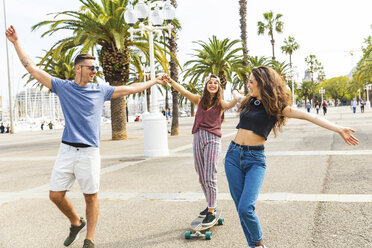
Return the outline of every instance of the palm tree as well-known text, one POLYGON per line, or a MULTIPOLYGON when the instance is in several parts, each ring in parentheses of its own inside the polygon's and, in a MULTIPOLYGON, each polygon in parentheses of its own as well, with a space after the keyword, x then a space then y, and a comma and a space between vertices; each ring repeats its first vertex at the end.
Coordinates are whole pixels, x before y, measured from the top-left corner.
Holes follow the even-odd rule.
POLYGON ((264 23, 260 21, 258 23, 258 35, 264 34, 267 29, 268 33, 268 34, 271 38, 272 50, 272 60, 275 60, 274 46, 275 42, 274 37, 274 28, 278 33, 282 33, 284 24, 280 19, 282 16, 282 14, 277 14, 274 19, 274 15, 272 11, 268 12, 263 14, 264 18, 266 22, 267 23, 264 23))
POLYGON ((232 82, 233 72, 240 73, 246 69, 243 64, 243 57, 237 53, 243 49, 243 47, 233 47, 241 41, 235 40, 231 41, 227 38, 223 40, 218 40, 215 35, 209 38, 209 43, 202 41, 193 42, 201 46, 201 49, 193 49, 197 53, 192 55, 195 59, 186 62, 185 67, 191 66, 186 71, 184 78, 189 77, 191 82, 202 81, 211 73, 217 75, 220 79, 222 88, 225 89, 227 81, 232 82))
POLYGON ((285 45, 281 47, 281 49, 285 54, 289 55, 290 67, 292 67, 292 61, 291 57, 294 51, 298 49, 299 49, 300 46, 299 45, 295 40, 293 37, 289 36, 287 41, 287 39, 284 40, 285 45))
POLYGON ((250 55, 249 60, 250 65, 252 68, 262 66, 266 66, 271 62, 268 60, 269 59, 263 56, 261 57, 255 56, 251 56, 250 55))
MULTIPOLYGON (((73 80, 75 77, 74 62, 73 58, 75 53, 77 49, 75 48, 67 51, 61 52, 58 57, 54 58, 50 56, 49 51, 44 50, 46 54, 44 57, 37 57, 41 61, 36 65, 41 68, 49 74, 54 77, 69 80, 73 80)), ((22 76, 24 77, 27 76, 29 77, 26 83, 34 82, 33 86, 38 86, 41 90, 44 86, 35 79, 28 72, 22 76)))
MULTIPOLYGON (((178 82, 178 78, 179 76, 178 71, 178 67, 176 62, 177 52, 177 34, 176 30, 173 30, 173 35, 170 37, 169 42, 170 51, 171 55, 170 68, 170 76, 174 81, 178 82)), ((178 97, 178 93, 175 89, 171 88, 172 92, 172 117, 171 132, 171 136, 178 136, 179 134, 179 120, 178 97)), ((174 8, 177 8, 177 1, 175 0, 171 0, 171 4, 172 4, 174 8)))
MULTIPOLYGON (((247 42, 247 26, 246 22, 247 6, 247 0, 239 0, 239 6, 240 20, 241 36, 243 51, 243 58, 244 56, 243 65, 246 67, 250 66, 249 65, 248 59, 249 59, 248 55, 247 42)), ((242 75, 243 84, 246 88, 246 86, 248 82, 248 76, 245 74, 242 75)), ((246 91, 249 89, 245 89, 246 91)))
MULTIPOLYGON (((189 82, 188 84, 184 83, 182 85, 184 88, 194 94, 201 95, 202 95, 203 91, 203 85, 199 82, 189 82)), ((191 109, 191 116, 194 117, 195 115, 195 105, 191 102, 190 101, 191 109)), ((180 102, 182 106, 182 102, 187 103, 188 101, 188 99, 182 95, 180 95, 180 102)))
POLYGON ((311 74, 311 82, 314 82, 314 73, 318 72, 319 70, 323 69, 323 67, 319 61, 317 59, 315 55, 309 55, 309 56, 305 58, 305 62, 306 62, 308 67, 307 71, 311 74))
MULTIPOLYGON (((48 31, 44 32, 41 36, 51 35, 60 30, 69 30, 73 32, 72 36, 63 39, 54 44, 51 49, 53 52, 53 57, 57 56, 62 51, 76 47, 80 47, 82 52, 86 52, 91 51, 94 56, 94 51, 99 47, 99 56, 105 80, 113 86, 118 86, 126 84, 129 81, 130 47, 136 47, 148 57, 148 44, 146 37, 136 36, 132 41, 128 32, 129 26, 125 23, 123 15, 129 3, 129 0, 101 0, 101 5, 92 0, 79 0, 82 4, 80 11, 67 11, 56 13, 53 20, 44 21, 34 25, 32 29, 34 30, 40 27, 49 25, 48 31), (64 19, 57 19, 62 16, 64 19)), ((126 124, 125 97, 111 99, 111 114, 112 136, 113 140, 127 139, 126 124)), ((163 50, 159 45, 154 44, 155 50, 163 50)))
POLYGON ((274 69, 282 78, 282 79, 286 81, 287 75, 288 74, 290 69, 290 65, 285 62, 279 62, 275 60, 272 60, 268 62, 268 65, 274 69))

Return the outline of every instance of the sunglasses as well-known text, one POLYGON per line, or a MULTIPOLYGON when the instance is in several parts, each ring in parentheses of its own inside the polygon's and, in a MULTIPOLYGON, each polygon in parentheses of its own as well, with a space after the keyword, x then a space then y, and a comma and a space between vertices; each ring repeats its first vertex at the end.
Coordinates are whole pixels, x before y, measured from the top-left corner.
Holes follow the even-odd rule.
POLYGON ((87 67, 92 71, 97 70, 95 71, 99 71, 99 66, 93 66, 83 65, 79 65, 82 67, 87 67))

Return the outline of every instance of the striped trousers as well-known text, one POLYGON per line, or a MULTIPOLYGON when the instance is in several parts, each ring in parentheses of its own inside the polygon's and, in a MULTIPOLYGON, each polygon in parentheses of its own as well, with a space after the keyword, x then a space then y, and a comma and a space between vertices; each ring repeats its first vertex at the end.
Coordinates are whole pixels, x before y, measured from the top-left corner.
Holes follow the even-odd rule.
POLYGON ((193 150, 195 169, 199 176, 199 181, 206 198, 207 203, 209 208, 216 208, 217 196, 217 165, 219 156, 221 152, 221 137, 204 130, 200 129, 193 135, 193 150))

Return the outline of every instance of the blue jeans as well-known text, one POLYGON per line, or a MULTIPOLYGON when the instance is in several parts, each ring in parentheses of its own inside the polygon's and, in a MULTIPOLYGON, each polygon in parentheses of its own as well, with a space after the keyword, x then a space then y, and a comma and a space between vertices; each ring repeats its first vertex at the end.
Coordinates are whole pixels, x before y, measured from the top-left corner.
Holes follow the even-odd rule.
MULTIPOLYGON (((262 232, 259 220, 255 211, 255 203, 258 197, 264 178, 266 167, 266 158, 264 150, 250 150, 251 146, 246 146, 244 150, 243 147, 231 142, 228 149, 225 160, 225 170, 231 195, 235 203, 243 230, 249 246, 254 247, 256 243, 262 240, 262 232)), ((257 147, 264 147, 263 146, 254 146, 257 147)))

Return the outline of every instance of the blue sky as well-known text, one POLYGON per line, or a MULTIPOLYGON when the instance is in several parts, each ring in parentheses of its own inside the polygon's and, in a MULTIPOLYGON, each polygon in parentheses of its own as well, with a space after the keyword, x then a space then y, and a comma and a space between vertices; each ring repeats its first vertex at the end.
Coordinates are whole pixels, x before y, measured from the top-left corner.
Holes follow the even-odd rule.
MULTIPOLYGON (((348 51, 360 49, 365 38, 372 34, 372 16, 369 12, 372 8, 372 1, 366 0, 316 0, 308 1, 286 0, 248 0, 247 22, 248 26, 248 46, 250 55, 271 57, 271 46, 269 36, 257 36, 257 22, 263 19, 263 13, 271 10, 275 13, 283 13, 284 30, 283 34, 275 34, 275 51, 278 61, 289 60, 288 56, 281 53, 280 47, 289 35, 293 36, 300 45, 300 49, 294 54, 292 60, 298 71, 299 81, 303 76, 303 72, 306 68, 304 58, 310 54, 315 54, 324 67, 327 78, 349 74, 352 67, 360 58, 361 52, 357 50, 352 58, 348 51)), ((178 0, 178 5, 176 16, 181 21, 182 29, 179 34, 179 59, 182 64, 188 60, 193 49, 198 47, 191 41, 200 40, 205 41, 213 35, 220 38, 240 39, 238 0, 178 0)), ((63 32, 52 37, 40 38, 42 30, 31 32, 31 26, 41 21, 52 18, 46 14, 66 10, 77 10, 81 3, 77 0, 52 1, 47 0, 6 0, 7 25, 15 25, 25 50, 31 58, 37 61, 36 57, 43 54, 42 50, 50 48, 57 40, 63 37, 63 32)), ((3 9, 1 0, 0 13, 0 31, 2 35, 0 39, 0 94, 7 95, 7 77, 3 9)), ((26 72, 19 62, 11 44, 9 44, 12 86, 14 92, 22 90, 24 81, 20 77, 26 72)))

